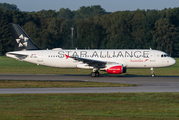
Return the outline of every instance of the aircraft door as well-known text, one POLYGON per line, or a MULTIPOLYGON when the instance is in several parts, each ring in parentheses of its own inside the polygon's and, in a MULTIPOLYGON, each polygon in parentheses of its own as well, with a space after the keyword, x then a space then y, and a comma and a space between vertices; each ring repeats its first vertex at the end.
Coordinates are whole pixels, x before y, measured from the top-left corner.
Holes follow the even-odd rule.
POLYGON ((38 64, 42 64, 43 62, 43 54, 44 53, 40 52, 38 54, 38 64))
POLYGON ((155 52, 151 50, 150 53, 150 62, 155 62, 155 52))

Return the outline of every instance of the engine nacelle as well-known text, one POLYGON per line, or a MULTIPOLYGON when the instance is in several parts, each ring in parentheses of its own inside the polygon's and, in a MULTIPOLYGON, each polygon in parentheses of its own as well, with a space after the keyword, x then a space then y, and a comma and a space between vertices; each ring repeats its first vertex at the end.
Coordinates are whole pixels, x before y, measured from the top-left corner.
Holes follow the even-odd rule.
POLYGON ((107 73, 112 74, 119 74, 126 73, 126 69, 127 71, 126 67, 123 67, 123 65, 114 65, 116 66, 111 66, 106 69, 107 73))

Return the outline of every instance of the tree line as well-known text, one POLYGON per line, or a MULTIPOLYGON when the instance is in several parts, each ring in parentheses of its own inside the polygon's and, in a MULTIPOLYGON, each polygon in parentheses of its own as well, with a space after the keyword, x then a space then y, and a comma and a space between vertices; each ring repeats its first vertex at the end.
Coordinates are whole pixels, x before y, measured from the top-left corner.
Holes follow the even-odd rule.
POLYGON ((16 5, 5 4, 0 3, 0 55, 4 55, 7 51, 11 51, 14 49, 11 34, 9 28, 9 23, 16 23, 20 25, 26 32, 36 44, 39 48, 44 49, 58 48, 69 49, 75 48, 82 49, 148 49, 150 48, 160 50, 167 52, 171 56, 177 56, 179 53, 179 8, 172 8, 160 10, 140 10, 138 9, 134 11, 119 11, 111 13, 105 11, 101 6, 97 5, 85 7, 85 6, 80 7, 77 11, 72 11, 67 8, 62 8, 58 11, 50 10, 43 10, 36 12, 24 12, 19 10, 16 5), (73 46, 72 43, 72 32, 71 28, 74 28, 73 33, 73 46))

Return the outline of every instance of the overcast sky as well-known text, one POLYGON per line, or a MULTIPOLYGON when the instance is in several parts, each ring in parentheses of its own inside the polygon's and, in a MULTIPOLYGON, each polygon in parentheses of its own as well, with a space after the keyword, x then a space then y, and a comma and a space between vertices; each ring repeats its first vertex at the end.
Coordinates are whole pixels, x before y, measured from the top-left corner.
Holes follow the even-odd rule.
POLYGON ((146 9, 144 10, 150 9, 154 9, 161 10, 165 8, 170 8, 179 7, 179 0, 0 0, 0 3, 5 3, 14 4, 22 11, 28 11, 30 12, 35 11, 39 11, 43 9, 46 10, 50 10, 48 9, 59 11, 60 8, 68 8, 71 10, 77 10, 82 6, 101 5, 101 7, 105 9, 107 12, 111 12, 128 10, 133 11, 131 10, 142 9, 146 9))

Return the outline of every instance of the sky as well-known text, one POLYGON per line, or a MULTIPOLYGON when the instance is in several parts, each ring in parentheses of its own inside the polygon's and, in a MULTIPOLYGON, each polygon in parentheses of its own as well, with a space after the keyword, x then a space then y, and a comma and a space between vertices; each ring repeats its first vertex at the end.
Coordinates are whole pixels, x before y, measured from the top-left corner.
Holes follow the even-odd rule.
POLYGON ((54 10, 59 11, 60 8, 68 8, 73 11, 73 10, 77 10, 81 7, 84 6, 99 5, 108 12, 122 11, 129 10, 131 11, 139 9, 143 9, 147 10, 148 9, 152 9, 161 10, 165 8, 170 8, 179 7, 179 0, 0 0, 0 3, 5 3, 14 4, 22 11, 28 11, 28 12, 44 10, 54 10))

